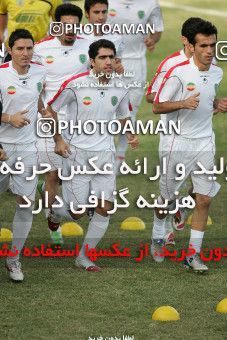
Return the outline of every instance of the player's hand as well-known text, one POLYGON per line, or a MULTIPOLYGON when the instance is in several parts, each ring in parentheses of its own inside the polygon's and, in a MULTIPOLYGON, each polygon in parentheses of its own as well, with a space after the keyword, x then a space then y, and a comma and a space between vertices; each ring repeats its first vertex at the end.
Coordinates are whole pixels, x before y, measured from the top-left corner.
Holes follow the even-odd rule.
POLYGON ((10 116, 10 119, 9 124, 16 128, 21 128, 29 124, 30 124, 30 120, 25 116, 28 111, 29 110, 23 110, 18 112, 13 115, 10 116))
POLYGON ((65 158, 68 158, 71 153, 69 144, 65 142, 62 138, 61 138, 57 140, 55 147, 55 153, 65 158))
POLYGON ((117 74, 123 74, 124 72, 124 68, 120 60, 120 59, 117 58, 115 63, 115 67, 114 69, 117 74))
POLYGON ((4 150, 0 148, 0 161, 4 161, 8 159, 8 158, 5 151, 4 150))
POLYGON ((200 93, 198 92, 196 93, 183 101, 183 106, 184 106, 183 108, 185 109, 194 110, 198 107, 199 103, 199 97, 200 93))
POLYGON ((216 100, 215 113, 220 112, 227 112, 227 98, 221 98, 216 100))
POLYGON ((154 39, 150 36, 148 38, 147 36, 144 40, 144 43, 147 49, 151 52, 155 49, 155 43, 154 39))
POLYGON ((139 140, 137 135, 127 134, 127 141, 129 145, 130 145, 132 149, 136 149, 137 148, 139 144, 139 140))

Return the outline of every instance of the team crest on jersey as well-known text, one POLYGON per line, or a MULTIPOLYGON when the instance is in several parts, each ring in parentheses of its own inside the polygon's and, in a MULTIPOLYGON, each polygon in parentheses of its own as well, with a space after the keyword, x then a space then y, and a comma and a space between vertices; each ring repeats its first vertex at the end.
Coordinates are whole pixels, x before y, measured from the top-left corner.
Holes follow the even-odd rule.
POLYGON ((139 19, 143 19, 145 15, 145 12, 143 10, 139 10, 141 11, 138 11, 137 15, 138 14, 139 19))
POLYGON ((46 57, 46 63, 49 64, 53 63, 54 61, 54 60, 53 56, 50 56, 50 55, 46 57))
POLYGON ((115 106, 116 106, 116 105, 118 102, 118 98, 116 96, 112 96, 111 101, 112 105, 115 106))
POLYGON ((80 54, 79 57, 80 62, 83 64, 86 62, 87 58, 85 54, 80 54))
POLYGON ((37 87, 39 94, 42 90, 42 83, 40 82, 37 83, 37 87))
POLYGON ((117 15, 115 14, 117 14, 115 9, 110 9, 109 11, 109 15, 113 17, 117 15))
POLYGON ((196 87, 194 83, 190 82, 191 83, 188 83, 186 88, 187 88, 188 91, 193 91, 196 87))
POLYGON ((83 104, 87 106, 91 104, 92 102, 91 98, 89 97, 84 97, 83 100, 83 104))
POLYGON ((13 86, 9 86, 7 89, 7 93, 11 95, 15 94, 16 92, 16 88, 13 86))

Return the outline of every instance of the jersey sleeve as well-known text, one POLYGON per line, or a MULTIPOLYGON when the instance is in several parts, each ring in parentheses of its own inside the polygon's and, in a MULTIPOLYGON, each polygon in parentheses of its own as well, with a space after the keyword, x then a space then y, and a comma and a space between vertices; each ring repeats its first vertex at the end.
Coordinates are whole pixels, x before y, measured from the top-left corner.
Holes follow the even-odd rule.
POLYGON ((54 96, 52 100, 49 101, 48 104, 55 112, 59 112, 61 108, 72 103, 75 98, 75 94, 72 88, 68 87, 61 89, 61 87, 55 96, 54 96))
POLYGON ((162 14, 160 6, 157 3, 157 7, 154 8, 151 13, 148 19, 148 23, 151 23, 149 24, 154 25, 154 28, 155 32, 160 32, 164 31, 164 27, 162 14))
POLYGON ((55 12, 57 7, 63 3, 62 0, 52 0, 52 5, 51 9, 50 14, 53 20, 54 22, 55 20, 55 12))
POLYGON ((130 100, 129 97, 129 93, 127 92, 120 102, 116 110, 116 118, 119 119, 123 119, 127 118, 131 116, 130 114, 129 105, 130 100))
POLYGON ((157 93, 156 92, 155 100, 154 98, 155 103, 160 103, 170 101, 175 101, 180 100, 180 96, 182 93, 182 85, 180 80, 177 76, 173 75, 167 79, 164 78, 164 79, 157 93))
POLYGON ((0 3, 0 14, 7 14, 7 1, 5 0, 1 0, 0 3))

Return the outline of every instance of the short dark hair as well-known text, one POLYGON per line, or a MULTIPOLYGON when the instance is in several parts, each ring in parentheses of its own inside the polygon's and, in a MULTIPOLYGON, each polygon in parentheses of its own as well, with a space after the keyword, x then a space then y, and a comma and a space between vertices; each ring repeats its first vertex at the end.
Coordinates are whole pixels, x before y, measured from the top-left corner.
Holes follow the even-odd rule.
POLYGON ((9 38, 9 44, 8 44, 11 49, 14 46, 15 42, 16 41, 20 39, 31 39, 34 45, 34 40, 32 35, 28 30, 24 29, 16 29, 16 30, 12 32, 9 38))
POLYGON ((190 18, 186 21, 188 21, 188 26, 185 21, 182 27, 182 35, 186 37, 188 40, 190 44, 195 45, 195 42, 196 44, 195 38, 197 34, 202 34, 206 36, 209 36, 214 34, 217 38, 217 28, 210 22, 199 18, 190 18), (191 23, 190 24, 190 19, 191 19, 191 23))
POLYGON ((90 9, 90 8, 99 3, 102 4, 106 4, 108 9, 109 3, 108 5, 108 0, 85 0, 84 7, 85 12, 89 13, 90 9))
POLYGON ((99 49, 102 48, 107 48, 113 50, 114 54, 115 57, 116 55, 116 49, 114 43, 106 39, 99 39, 99 40, 94 42, 89 46, 89 50, 88 52, 89 56, 91 59, 95 59, 95 58, 98 54, 99 49))
POLYGON ((204 21, 202 18, 198 17, 191 17, 187 19, 183 24, 181 30, 181 35, 187 38, 188 35, 191 30, 196 29, 197 29, 198 24, 199 24, 204 21))
POLYGON ((79 22, 81 21, 83 14, 83 12, 81 8, 77 6, 70 3, 65 3, 67 4, 62 4, 57 7, 55 13, 55 20, 58 22, 60 22, 62 16, 67 15, 75 16, 79 18, 79 22))

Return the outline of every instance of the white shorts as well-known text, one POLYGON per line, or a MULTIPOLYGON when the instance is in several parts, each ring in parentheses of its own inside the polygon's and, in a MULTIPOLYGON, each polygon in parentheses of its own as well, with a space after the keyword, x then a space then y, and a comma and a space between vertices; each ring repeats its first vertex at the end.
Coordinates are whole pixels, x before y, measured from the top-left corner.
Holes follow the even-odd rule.
POLYGON ((15 163, 18 162, 18 157, 22 157, 20 161, 24 164, 24 172, 21 174, 2 174, 0 170, 0 193, 6 191, 9 187, 10 182, 10 187, 12 192, 17 195, 22 196, 24 195, 32 201, 36 200, 35 199, 37 183, 38 181, 37 176, 32 180, 26 180, 26 177, 32 176, 33 170, 33 166, 38 167, 38 151, 35 143, 27 144, 8 144, 2 143, 3 148, 6 152, 8 158, 6 162, 12 170, 16 170, 14 167, 15 163))
POLYGON ((196 193, 212 197, 216 195, 220 188, 220 185, 214 180, 208 178, 212 175, 204 174, 195 174, 194 171, 200 169, 196 162, 200 162, 204 166, 206 170, 212 170, 214 165, 215 147, 213 136, 204 138, 191 139, 176 135, 174 136, 168 136, 162 137, 159 150, 161 166, 163 163, 163 157, 165 157, 167 166, 166 170, 166 174, 161 173, 160 182, 160 190, 162 197, 169 200, 173 200, 175 197, 174 192, 179 191, 186 179, 190 176, 193 184, 193 192, 196 193), (176 180, 175 177, 181 176, 176 171, 176 167, 178 163, 184 164, 186 170, 184 178, 180 180, 176 180))
POLYGON ((38 153, 39 159, 39 164, 42 163, 46 163, 52 166, 50 171, 55 171, 59 168, 62 168, 62 164, 63 158, 59 155, 54 152, 55 148, 55 144, 53 138, 38 138, 38 140, 37 144, 39 155, 38 153))
POLYGON ((130 98, 130 102, 132 106, 133 110, 133 115, 135 116, 136 115, 143 97, 146 90, 144 87, 146 83, 147 69, 147 67, 146 58, 144 57, 140 59, 122 59, 122 63, 124 67, 125 71, 134 72, 134 77, 130 78, 126 78, 126 82, 128 83, 132 83, 135 81, 141 83, 141 87, 130 88, 130 93, 129 91, 130 98))
POLYGON ((69 208, 71 202, 73 202, 73 208, 77 210, 78 204, 84 204, 88 203, 88 199, 91 194, 91 190, 95 191, 95 196, 100 199, 102 191, 104 192, 104 200, 112 202, 114 198, 113 192, 116 187, 115 162, 115 152, 111 151, 87 151, 80 149, 71 147, 70 148, 72 152, 68 158, 64 160, 63 167, 63 176, 65 177, 71 175, 71 166, 80 166, 87 165, 87 169, 92 170, 91 166, 89 166, 88 160, 96 156, 99 157, 95 163, 99 169, 103 169, 104 164, 111 163, 113 170, 113 174, 75 174, 71 180, 62 180, 62 188, 63 198, 69 208))

